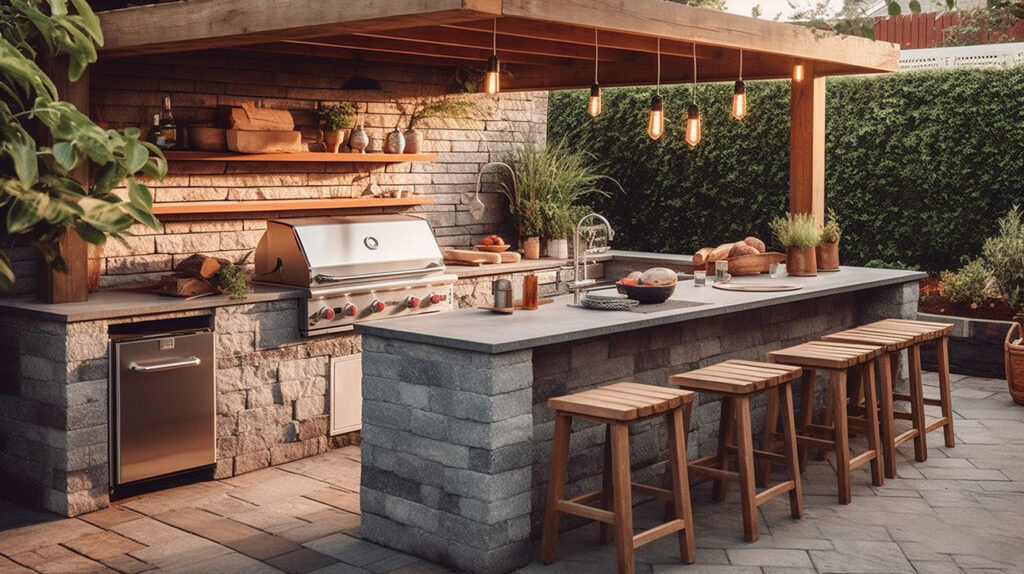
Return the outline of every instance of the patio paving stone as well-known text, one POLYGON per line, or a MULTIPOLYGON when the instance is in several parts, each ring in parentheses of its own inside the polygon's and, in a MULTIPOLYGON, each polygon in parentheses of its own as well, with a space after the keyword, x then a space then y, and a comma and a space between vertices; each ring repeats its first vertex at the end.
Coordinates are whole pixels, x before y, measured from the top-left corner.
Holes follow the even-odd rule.
POLYGON ((315 570, 337 563, 338 561, 331 557, 307 548, 301 548, 298 550, 281 555, 267 560, 266 563, 289 574, 306 574, 315 570))

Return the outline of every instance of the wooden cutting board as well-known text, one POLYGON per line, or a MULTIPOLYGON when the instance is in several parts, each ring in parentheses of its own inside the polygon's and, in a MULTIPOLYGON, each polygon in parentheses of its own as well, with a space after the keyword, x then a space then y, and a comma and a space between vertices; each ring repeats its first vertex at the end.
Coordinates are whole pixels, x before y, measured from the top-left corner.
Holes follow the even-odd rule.
POLYGON ((446 262, 451 262, 459 264, 477 265, 484 264, 497 264, 502 262, 501 254, 473 250, 451 249, 447 249, 444 253, 444 258, 446 262))

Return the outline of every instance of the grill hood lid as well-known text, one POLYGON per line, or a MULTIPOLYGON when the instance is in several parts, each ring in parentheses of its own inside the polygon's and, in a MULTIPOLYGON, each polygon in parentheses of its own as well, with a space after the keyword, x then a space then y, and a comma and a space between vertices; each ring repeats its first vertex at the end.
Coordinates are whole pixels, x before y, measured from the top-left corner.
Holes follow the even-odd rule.
POLYGON ((404 215, 372 215, 270 220, 256 250, 255 271, 260 280, 271 282, 308 287, 340 282, 370 280, 384 276, 408 275, 444 271, 443 257, 428 223, 420 218, 404 215))

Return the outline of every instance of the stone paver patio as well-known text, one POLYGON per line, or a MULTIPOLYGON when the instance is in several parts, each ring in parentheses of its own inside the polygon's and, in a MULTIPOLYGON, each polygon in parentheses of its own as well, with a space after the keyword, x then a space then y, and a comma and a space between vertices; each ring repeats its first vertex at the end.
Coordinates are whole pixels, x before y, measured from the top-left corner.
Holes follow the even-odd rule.
MULTIPOLYGON (((913 573, 922 574, 1024 572, 1024 408, 1011 403, 1004 381, 954 376, 957 448, 943 448, 940 433, 930 434, 929 461, 914 463, 910 443, 901 447, 899 477, 878 488, 871 486, 866 467, 854 472, 854 502, 847 507, 835 503, 835 478, 829 463, 811 463, 804 478, 805 519, 790 520, 785 496, 761 507, 761 538, 756 544, 743 543, 739 507, 734 491, 726 503, 711 504, 709 484, 699 485, 693 491, 698 560, 695 565, 681 566, 674 537, 663 538, 638 550, 638 574, 694 574, 913 573)), ((0 572, 196 572, 381 573, 424 574, 447 571, 440 567, 359 539, 359 449, 353 447, 220 481, 200 483, 123 500, 107 509, 70 520, 0 502, 0 572)), ((548 567, 533 562, 520 573, 615 573, 614 545, 599 546, 595 524, 561 534, 558 562, 548 567)), ((660 519, 661 505, 651 503, 639 508, 635 527, 644 529, 660 519)), ((933 396, 937 377, 928 373, 925 379, 933 396)))

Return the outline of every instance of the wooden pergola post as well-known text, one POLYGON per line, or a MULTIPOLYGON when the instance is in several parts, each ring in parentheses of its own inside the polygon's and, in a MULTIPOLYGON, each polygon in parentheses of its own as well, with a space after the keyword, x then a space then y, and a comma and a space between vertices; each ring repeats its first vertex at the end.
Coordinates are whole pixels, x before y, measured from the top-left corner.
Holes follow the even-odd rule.
POLYGON ((802 81, 792 80, 791 91, 791 102, 790 213, 812 213, 819 227, 824 224, 825 202, 824 192, 825 172, 825 102, 826 92, 825 77, 816 75, 813 62, 805 62, 802 81))

